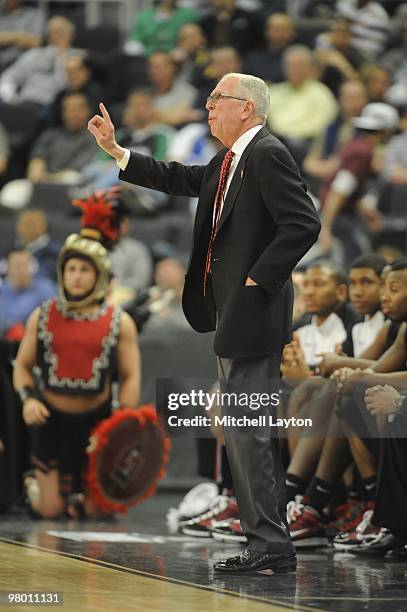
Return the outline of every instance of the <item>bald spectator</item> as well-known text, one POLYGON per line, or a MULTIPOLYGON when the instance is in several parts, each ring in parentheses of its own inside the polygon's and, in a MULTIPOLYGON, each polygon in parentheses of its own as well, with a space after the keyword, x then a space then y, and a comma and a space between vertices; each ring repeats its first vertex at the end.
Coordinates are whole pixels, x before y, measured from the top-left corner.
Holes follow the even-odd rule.
POLYGON ((169 54, 161 52, 155 52, 148 58, 148 69, 149 77, 153 87, 154 99, 154 107, 156 111, 156 118, 157 122, 176 126, 200 119, 203 115, 193 109, 197 94, 196 89, 189 84, 176 78, 176 66, 172 58, 169 54))
POLYGON ((290 16, 283 13, 274 13, 268 17, 265 28, 264 37, 266 44, 266 49, 253 51, 249 53, 244 63, 243 70, 246 74, 251 74, 257 76, 270 83, 278 83, 284 80, 283 59, 283 53, 293 42, 295 35, 295 29, 293 21, 290 16))
POLYGON ((185 23, 196 22, 200 16, 198 12, 194 9, 178 7, 176 0, 161 0, 151 7, 137 12, 136 20, 130 34, 129 40, 126 44, 125 49, 128 53, 148 56, 157 51, 170 52, 176 47, 178 35, 181 28, 185 23))
POLYGON ((48 45, 27 51, 0 76, 0 98, 3 102, 15 104, 28 102, 43 106, 48 106, 53 102, 58 92, 65 87, 64 57, 71 45, 74 34, 74 25, 64 17, 57 16, 50 19, 47 24, 47 33, 48 45))
POLYGON ((327 87, 314 78, 313 59, 312 53, 307 47, 300 45, 290 46, 283 55, 284 70, 287 81, 270 87, 270 111, 268 119, 268 123, 272 132, 283 139, 292 151, 297 160, 301 162, 311 139, 317 136, 335 117, 337 113, 337 104, 333 95, 327 87))
POLYGON ((239 52, 243 56, 260 45, 262 40, 262 29, 260 20, 256 14, 245 10, 236 6, 236 0, 211 0, 212 10, 209 15, 205 17, 201 20, 201 24, 211 48, 229 46, 236 48, 239 52))
POLYGON ((0 288, 0 335, 4 335, 11 327, 17 323, 24 324, 30 315, 42 302, 55 296, 56 292, 56 286, 48 279, 33 276, 33 267, 31 255, 28 251, 21 250, 11 252, 8 257, 7 264, 7 276, 0 288))
POLYGON ((44 27, 43 11, 39 8, 22 5, 21 0, 3 0, 0 10, 0 73, 12 63, 17 60, 20 55, 29 49, 38 47, 41 43, 44 27))
POLYGON ((319 182, 327 177, 337 169, 339 162, 339 152, 342 147, 354 137, 354 126, 352 120, 360 114, 367 101, 367 94, 366 89, 361 80, 348 80, 341 86, 339 96, 340 112, 333 122, 328 125, 325 130, 314 139, 311 148, 304 161, 303 168, 307 175, 313 179, 315 191, 319 188, 319 182))
POLYGON ((47 129, 40 135, 31 152, 27 174, 27 178, 33 182, 76 183, 80 177, 79 173, 87 163, 91 161, 97 151, 94 140, 87 129, 87 124, 91 115, 91 111, 88 100, 82 93, 72 93, 65 96, 62 105, 63 125, 47 129))

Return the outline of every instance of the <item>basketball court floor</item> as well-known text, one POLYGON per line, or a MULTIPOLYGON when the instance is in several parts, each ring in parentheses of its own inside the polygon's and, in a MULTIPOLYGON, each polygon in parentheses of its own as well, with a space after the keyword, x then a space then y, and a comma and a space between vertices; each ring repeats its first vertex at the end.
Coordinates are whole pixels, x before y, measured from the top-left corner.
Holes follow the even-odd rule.
POLYGON ((189 537, 168 531, 165 519, 168 508, 177 506, 182 495, 160 493, 122 517, 108 523, 59 520, 55 521, 34 521, 18 510, 3 516, 0 525, 0 574, 1 608, 6 609, 6 593, 11 592, 40 593, 58 593, 60 605, 19 605, 19 610, 60 608, 66 612, 87 611, 194 612, 223 612, 227 610, 253 612, 290 610, 322 610, 351 612, 358 610, 399 612, 407 610, 407 565, 404 561, 379 558, 362 558, 325 549, 300 553, 297 574, 269 576, 264 575, 228 576, 213 574, 212 565, 215 560, 238 553, 241 549, 233 545, 189 537))

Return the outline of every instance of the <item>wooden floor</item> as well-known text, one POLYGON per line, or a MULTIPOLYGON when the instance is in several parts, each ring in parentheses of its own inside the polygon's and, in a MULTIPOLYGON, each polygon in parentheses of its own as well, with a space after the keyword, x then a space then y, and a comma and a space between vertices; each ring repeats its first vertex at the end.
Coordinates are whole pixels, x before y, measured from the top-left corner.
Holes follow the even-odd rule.
MULTIPOLYGON (((242 599, 230 594, 218 592, 183 584, 179 581, 158 580, 130 569, 124 570, 107 563, 96 563, 90 559, 85 560, 43 550, 33 546, 0 541, 0 555, 1 565, 0 590, 3 594, 11 591, 38 592, 57 592, 62 595, 64 605, 51 608, 63 607, 64 612, 91 612, 120 610, 120 612, 134 611, 169 612, 205 612, 231 610, 238 612, 264 612, 264 603, 257 602, 253 599, 242 599)), ((270 602, 267 608, 277 612, 286 609, 270 602)), ((19 610, 32 610, 33 606, 19 606, 19 610)), ((35 605, 36 609, 48 609, 52 606, 35 605)))
POLYGON ((285 610, 344 612, 374 611, 407 612, 407 562, 384 557, 362 558, 328 548, 298 553, 298 569, 296 574, 268 576, 253 574, 230 576, 213 573, 213 564, 218 560, 238 553, 243 549, 234 545, 219 543, 211 539, 194 538, 169 531, 165 519, 167 509, 177 505, 182 495, 158 494, 123 517, 111 522, 53 521, 31 520, 21 508, 0 517, 0 600, 4 601, 4 594, 9 591, 30 592, 60 592, 63 597, 63 606, 19 606, 18 610, 49 609, 77 612, 99 611, 118 612, 136 611, 145 612, 207 612, 285 610))

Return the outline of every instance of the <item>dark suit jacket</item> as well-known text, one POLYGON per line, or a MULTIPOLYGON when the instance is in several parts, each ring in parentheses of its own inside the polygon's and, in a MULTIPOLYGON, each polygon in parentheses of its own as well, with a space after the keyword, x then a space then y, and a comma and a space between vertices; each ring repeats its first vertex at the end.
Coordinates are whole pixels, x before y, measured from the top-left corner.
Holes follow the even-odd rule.
POLYGON ((223 357, 246 358, 264 356, 280 350, 282 345, 290 341, 293 299, 291 271, 316 240, 320 229, 319 218, 294 161, 285 146, 263 127, 245 149, 236 169, 225 199, 217 235, 212 248, 211 281, 205 296, 203 290, 205 263, 212 222, 214 201, 221 164, 227 149, 222 150, 205 166, 187 166, 174 162, 166 164, 136 153, 132 153, 126 170, 118 175, 122 180, 160 190, 170 194, 199 197, 193 235, 193 245, 183 295, 183 307, 186 318, 196 331, 207 332, 217 329, 214 345, 216 354, 223 357), (245 282, 249 275, 259 286, 246 287, 245 282))

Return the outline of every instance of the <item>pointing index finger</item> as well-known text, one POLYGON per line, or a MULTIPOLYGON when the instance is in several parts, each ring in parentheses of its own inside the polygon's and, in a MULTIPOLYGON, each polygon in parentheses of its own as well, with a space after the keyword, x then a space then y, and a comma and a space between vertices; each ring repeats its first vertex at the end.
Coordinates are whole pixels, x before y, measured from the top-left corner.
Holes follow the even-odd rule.
POLYGON ((108 121, 111 122, 111 119, 109 114, 104 104, 101 102, 99 105, 99 107, 102 113, 103 118, 108 121))

